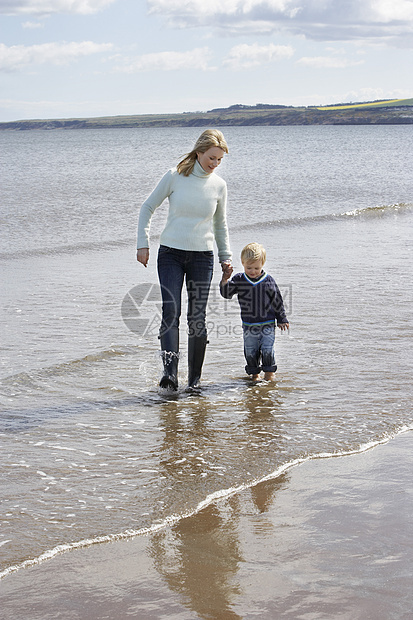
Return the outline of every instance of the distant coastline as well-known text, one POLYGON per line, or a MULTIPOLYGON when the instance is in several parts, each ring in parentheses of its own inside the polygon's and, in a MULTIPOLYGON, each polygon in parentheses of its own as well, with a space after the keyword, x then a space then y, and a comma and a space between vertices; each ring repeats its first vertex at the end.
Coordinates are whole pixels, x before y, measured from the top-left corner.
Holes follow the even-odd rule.
POLYGON ((218 108, 203 112, 187 112, 175 114, 153 114, 114 116, 90 118, 46 119, 23 120, 0 123, 0 130, 43 130, 66 129, 176 127, 231 126, 272 126, 295 125, 328 125, 413 124, 413 98, 411 99, 376 101, 351 104, 340 104, 318 107, 300 107, 266 104, 251 106, 239 104, 224 108, 218 108))

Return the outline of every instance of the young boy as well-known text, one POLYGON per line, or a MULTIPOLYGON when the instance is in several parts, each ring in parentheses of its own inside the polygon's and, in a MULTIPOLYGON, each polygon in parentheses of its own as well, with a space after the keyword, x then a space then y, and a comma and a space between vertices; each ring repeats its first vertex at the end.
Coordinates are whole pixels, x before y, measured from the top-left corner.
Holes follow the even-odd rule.
POLYGON ((245 369, 254 381, 258 380, 260 371, 263 370, 265 380, 272 381, 276 370, 274 347, 275 337, 275 319, 279 328, 284 331, 290 327, 286 316, 282 297, 279 289, 273 278, 262 269, 266 259, 266 251, 263 246, 257 243, 250 243, 244 247, 241 253, 241 259, 244 269, 244 273, 238 273, 228 282, 233 270, 232 266, 224 272, 220 284, 220 292, 223 297, 228 299, 237 294, 240 307, 244 341, 244 353, 247 364, 245 369))

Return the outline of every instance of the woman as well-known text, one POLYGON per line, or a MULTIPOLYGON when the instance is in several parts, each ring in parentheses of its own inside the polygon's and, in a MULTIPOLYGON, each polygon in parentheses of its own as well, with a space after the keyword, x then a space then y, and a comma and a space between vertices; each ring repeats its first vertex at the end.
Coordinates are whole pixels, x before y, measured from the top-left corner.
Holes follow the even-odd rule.
POLYGON ((151 218, 155 210, 168 197, 169 209, 166 225, 161 235, 158 257, 158 273, 162 296, 162 319, 159 336, 161 343, 164 372, 160 382, 160 387, 178 390, 179 324, 181 309, 181 292, 185 278, 188 298, 187 318, 188 326, 188 387, 196 387, 200 379, 207 341, 206 319, 206 308, 213 271, 213 245, 215 239, 223 272, 230 266, 232 255, 230 251, 226 218, 226 207, 227 189, 225 181, 213 173, 228 149, 223 133, 217 130, 206 130, 199 137, 192 151, 185 156, 176 168, 168 171, 141 207, 139 219, 137 260, 146 267, 149 259, 149 231, 151 218))

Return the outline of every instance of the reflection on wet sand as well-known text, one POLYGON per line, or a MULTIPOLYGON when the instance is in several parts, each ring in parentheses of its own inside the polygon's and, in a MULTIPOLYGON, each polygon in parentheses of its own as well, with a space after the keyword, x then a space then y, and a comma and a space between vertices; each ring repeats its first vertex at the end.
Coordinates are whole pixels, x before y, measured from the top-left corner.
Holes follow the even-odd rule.
MULTIPOLYGON (((211 504, 196 515, 181 521, 170 529, 164 530, 151 537, 149 553, 153 560, 155 568, 171 590, 180 596, 181 603, 196 613, 200 618, 234 620, 242 618, 232 608, 238 597, 243 594, 240 579, 236 576, 242 564, 247 564, 247 559, 242 556, 242 532, 240 528, 240 517, 243 511, 238 494, 228 499, 211 504)), ((271 507, 276 491, 285 485, 286 478, 284 474, 281 479, 261 483, 251 489, 251 497, 258 513, 256 533, 262 538, 270 535, 273 527, 271 520, 263 521, 262 514, 271 507)))
MULTIPOLYGON (((183 519, 171 528, 164 529, 152 536, 149 545, 149 553, 153 560, 155 568, 171 590, 179 595, 181 603, 202 618, 233 620, 242 619, 232 608, 241 592, 240 580, 236 577, 240 567, 245 561, 242 554, 240 519, 242 512, 239 495, 235 494, 222 500, 216 500, 191 517, 183 519)), ((219 426, 214 425, 214 415, 206 405, 205 398, 198 396, 194 399, 188 399, 183 408, 182 401, 173 400, 165 402, 161 414, 163 439, 159 447, 159 458, 166 487, 170 490, 176 484, 189 484, 191 494, 202 489, 204 478, 214 466, 210 459, 209 445, 220 440, 219 426)), ((257 442, 265 442, 279 435, 277 431, 277 419, 274 414, 280 399, 275 389, 261 389, 257 386, 247 390, 235 405, 237 412, 243 410, 245 415, 235 432, 244 436, 244 449, 237 456, 248 462, 257 458, 257 442)), ((259 516, 271 508, 276 490, 284 486, 286 479, 285 473, 276 480, 266 481, 252 486, 250 492, 253 506, 259 516)), ((266 523, 261 516, 257 521, 257 532, 268 535, 271 531, 271 520, 266 523)), ((222 445, 222 452, 234 450, 231 445, 222 445)))
MULTIPOLYGON (((223 516, 218 505, 210 505, 193 518, 185 519, 170 530, 161 532, 152 537, 149 554, 153 557, 155 568, 167 583, 170 589, 181 596, 181 602, 195 612, 202 618, 226 618, 235 620, 241 617, 231 611, 231 603, 239 592, 235 577, 239 564, 242 560, 237 534, 237 512, 231 510, 231 515, 223 516)), ((236 503, 236 499, 232 498, 231 504, 236 503)))
POLYGON ((2 618, 54 620, 57 614, 66 620, 121 618, 192 620, 230 620, 253 618, 295 620, 300 617, 387 620, 391 618, 411 618, 411 568, 412 546, 411 525, 412 501, 409 493, 413 453, 411 432, 388 444, 355 456, 314 460, 273 480, 263 482, 225 499, 217 500, 198 513, 158 532, 109 545, 96 545, 78 552, 64 554, 31 569, 20 571, 2 582, 2 618))

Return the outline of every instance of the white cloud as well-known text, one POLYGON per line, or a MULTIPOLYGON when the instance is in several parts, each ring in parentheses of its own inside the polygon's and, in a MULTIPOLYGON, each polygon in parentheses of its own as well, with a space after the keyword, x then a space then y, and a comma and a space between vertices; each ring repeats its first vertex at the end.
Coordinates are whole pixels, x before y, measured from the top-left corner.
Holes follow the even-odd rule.
POLYGON ((146 0, 150 13, 163 15, 170 26, 180 28, 202 26, 210 26, 220 28, 227 34, 238 34, 244 31, 248 32, 267 33, 274 30, 273 18, 286 19, 291 19, 301 10, 297 3, 301 0, 211 0, 207 2, 203 0, 191 0, 191 2, 182 2, 182 0, 146 0))
POLYGON ((294 16, 299 9, 297 6, 297 0, 211 0, 207 2, 204 0, 191 0, 191 2, 182 2, 182 0, 148 0, 148 6, 151 12, 163 14, 168 13, 172 15, 180 15, 191 16, 195 19, 200 19, 216 15, 229 15, 227 16, 245 15, 268 8, 275 12, 289 16, 294 16))
POLYGON ((203 71, 213 69, 208 65, 211 54, 209 48, 205 47, 203 48, 198 48, 185 52, 166 51, 162 52, 145 54, 132 59, 124 59, 124 65, 118 65, 115 71, 127 73, 133 73, 149 71, 169 71, 194 69, 203 71))
POLYGON ((391 22, 396 20, 409 21, 413 21, 413 2, 410 0, 371 0, 368 4, 373 17, 378 21, 383 22, 391 22))
POLYGON ((116 1, 117 0, 0 0, 0 14, 13 15, 25 14, 40 15, 48 15, 57 13, 92 14, 97 12, 116 1))
POLYGON ((297 64, 302 65, 309 67, 315 68, 330 69, 345 68, 362 64, 365 62, 362 60, 356 61, 352 61, 341 57, 333 56, 318 56, 316 57, 303 57, 297 61, 297 64))
POLYGON ((34 29, 43 28, 44 26, 44 24, 39 22, 28 22, 30 21, 22 23, 22 27, 25 29, 34 29))
POLYGON ((388 99, 396 99, 411 98, 412 94, 412 90, 398 89, 388 89, 384 90, 381 88, 363 88, 358 90, 353 90, 341 95, 341 99, 337 98, 336 101, 350 102, 370 101, 388 99))
POLYGON ((111 50, 113 48, 112 44, 98 44, 88 41, 77 43, 51 43, 29 46, 17 45, 8 47, 4 44, 0 44, 0 71, 16 71, 26 66, 33 65, 43 64, 47 63, 56 65, 67 64, 77 58, 86 56, 111 50))
POLYGON ((147 0, 149 12, 163 16, 169 26, 182 28, 187 27, 211 27, 217 29, 224 35, 263 33, 268 34, 283 31, 321 41, 381 39, 387 44, 400 45, 400 37, 406 39, 403 45, 413 45, 413 0, 334 0, 209 0, 193 0, 187 3, 180 0, 147 0))
POLYGON ((250 45, 246 44, 241 44, 236 46, 231 49, 228 55, 222 63, 230 69, 247 69, 267 63, 274 62, 286 58, 290 58, 294 52, 292 46, 279 46, 272 44, 261 46, 256 43, 250 45))

